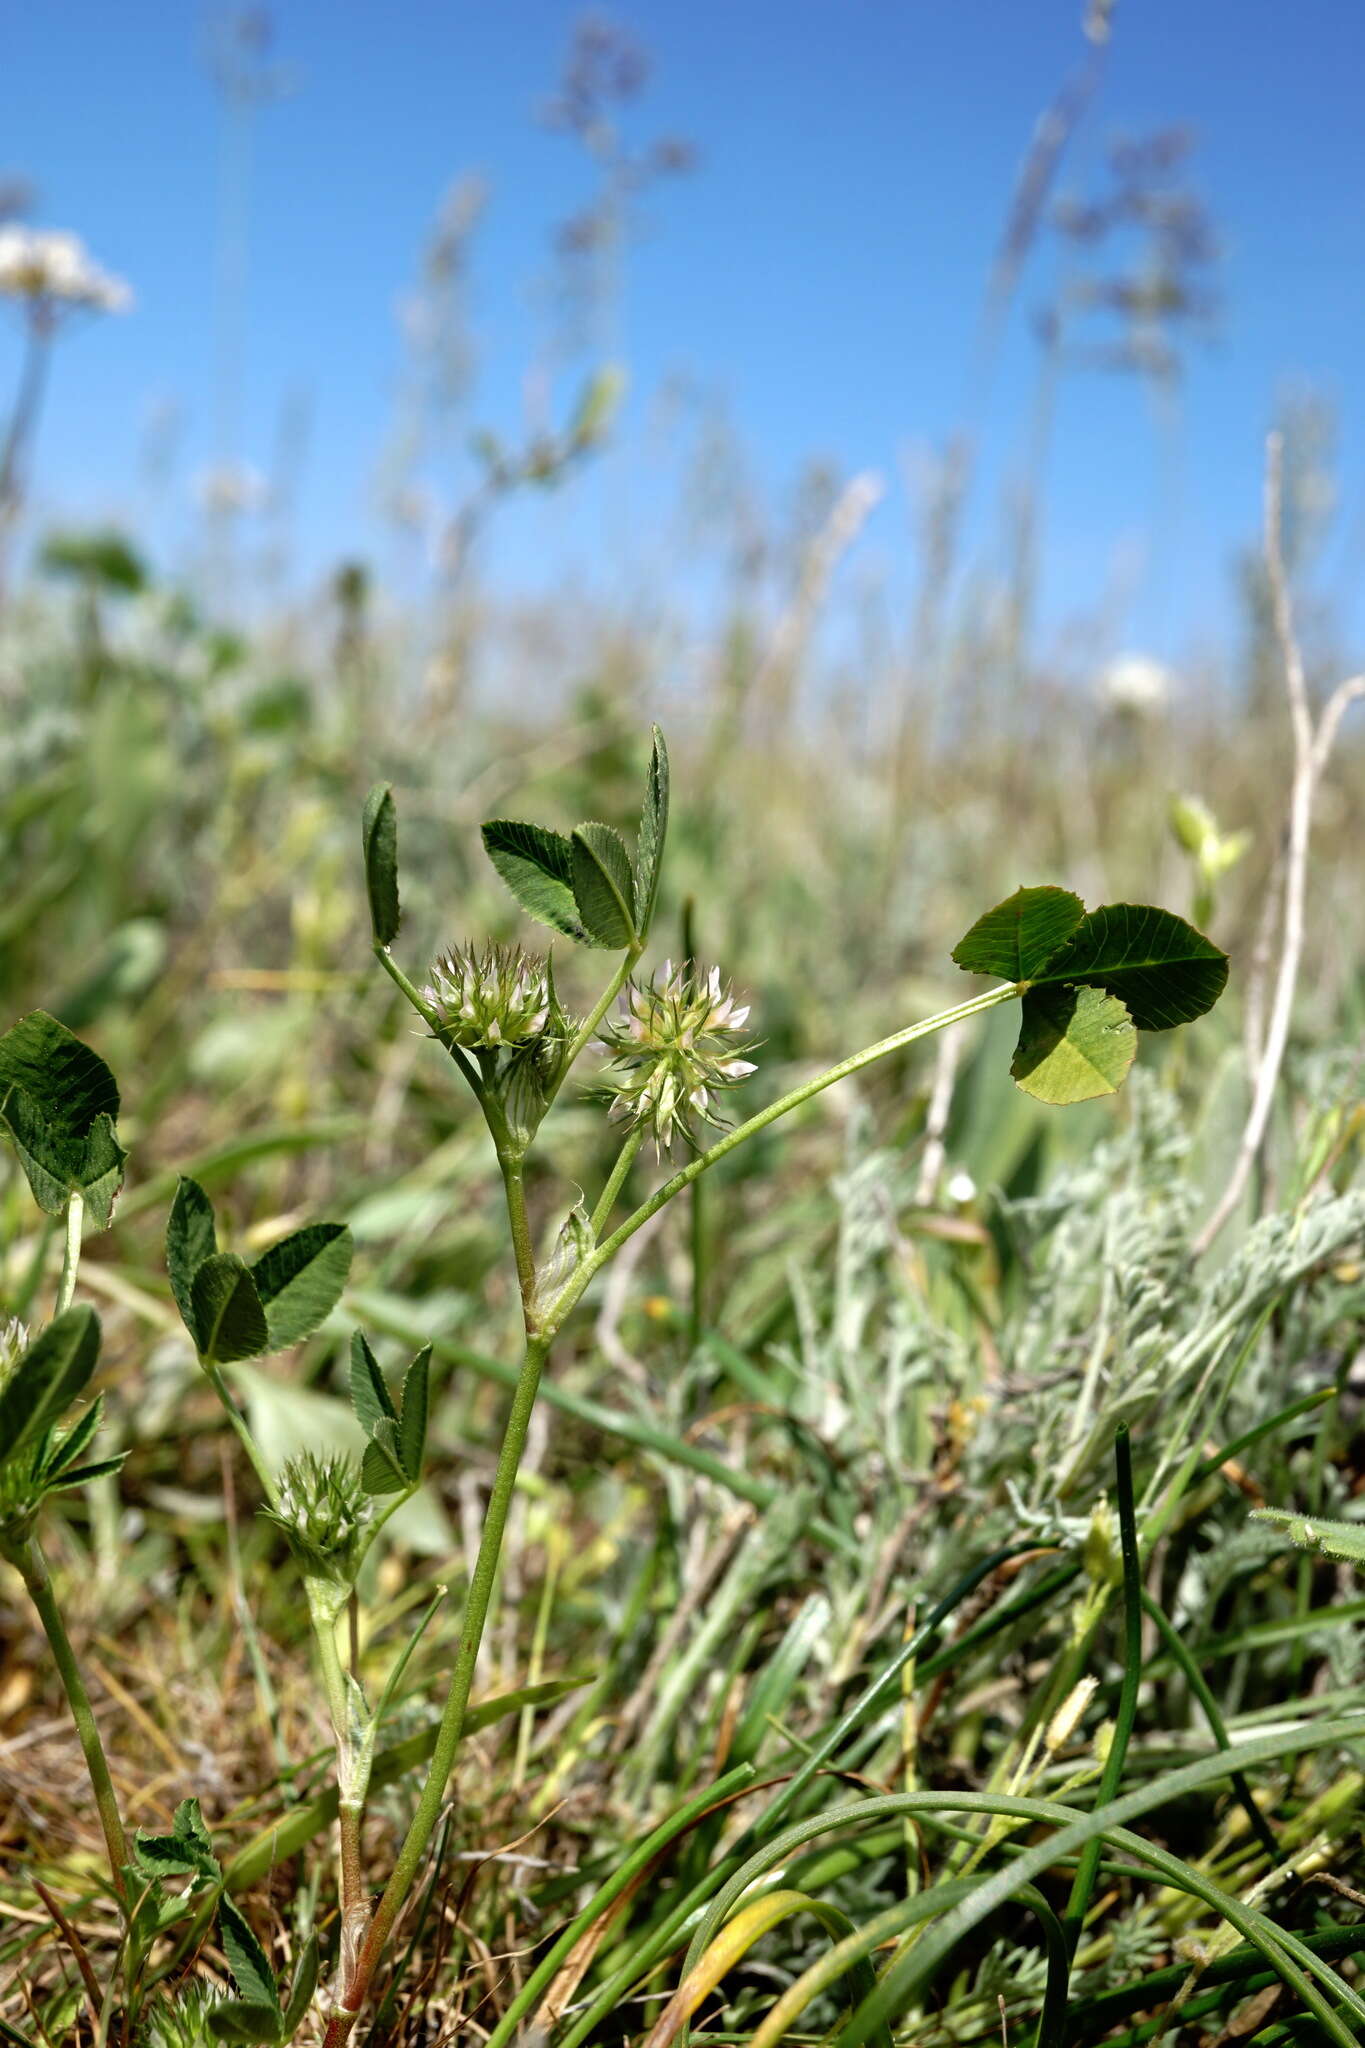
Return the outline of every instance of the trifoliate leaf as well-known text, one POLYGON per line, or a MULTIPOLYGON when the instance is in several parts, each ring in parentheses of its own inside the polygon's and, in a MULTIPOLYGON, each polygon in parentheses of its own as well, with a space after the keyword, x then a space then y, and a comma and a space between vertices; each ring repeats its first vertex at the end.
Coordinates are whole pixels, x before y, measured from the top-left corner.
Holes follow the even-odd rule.
POLYGON ((104 1061, 56 1019, 37 1010, 24 1017, 0 1039, 0 1119, 13 1139, 35 1200, 47 1214, 61 1214, 72 1192, 81 1193, 92 1228, 107 1228, 122 1181, 126 1155, 113 1132, 119 1106, 118 1086, 104 1061))
POLYGON ((533 824, 495 819, 482 825, 482 839, 491 862, 523 910, 533 918, 580 942, 586 937, 576 902, 572 881, 572 854, 569 840, 562 835, 533 824))
POLYGON ((576 826, 571 837, 572 882, 577 909, 590 942, 600 947, 623 948, 635 943, 634 882, 627 852, 620 835, 609 825, 592 822, 576 826))
POLYGON ((215 1880, 222 1874, 196 1798, 180 1802, 175 1811, 171 1833, 156 1836, 139 1829, 134 1839, 134 1855, 139 1866, 147 1873, 159 1877, 186 1875, 215 1880))
POLYGON ((1020 1035, 1010 1072, 1022 1090, 1047 1104, 1067 1105, 1117 1091, 1125 1078, 1136 1052, 1136 1032, 1123 1002, 1102 990, 1090 987, 1060 988, 1033 986, 1023 996, 1020 1035))
POLYGON ((338 1301, 348 1278, 353 1250, 352 1234, 345 1225, 325 1223, 307 1226, 270 1247, 250 1270, 266 1318, 270 1349, 281 1349, 301 1341, 320 1326, 338 1301))
POLYGON ((663 734, 657 723, 652 729, 652 747, 638 837, 634 879, 635 928, 642 942, 648 936, 656 902, 669 813, 669 760, 663 734))
POLYGON ((26 1444, 51 1427, 89 1381, 98 1356, 101 1332, 98 1317, 86 1303, 71 1306, 39 1333, 18 1362, 0 1396, 0 1459, 8 1461, 26 1444))
POLYGON ((251 1271, 238 1255, 219 1253, 203 1262, 195 1275, 191 1292, 191 1332, 201 1358, 222 1364, 260 1356, 271 1348, 268 1324, 251 1271))
POLYGON ((172 1292, 184 1322, 192 1335, 196 1335, 192 1305, 192 1291, 194 1278, 205 1261, 217 1253, 217 1243, 212 1207, 202 1187, 192 1179, 181 1177, 168 1219, 165 1244, 165 1258, 172 1292))
POLYGON ((1086 914, 1080 897, 1058 887, 1048 885, 1022 888, 979 918, 954 949, 951 957, 963 970, 993 975, 1012 982, 1033 979, 1074 933, 1086 914))
POLYGON ((380 783, 371 789, 364 804, 362 837, 366 885, 375 944, 388 948, 397 935, 401 921, 397 877, 397 836, 396 809, 390 784, 380 783))
POLYGON ((1228 957, 1199 931, 1175 914, 1152 906, 1117 904, 1100 907, 1086 916, 1064 948, 1031 978, 1040 983, 1085 983, 1101 987, 1123 1000, 1137 1029, 1150 1031, 1171 1029, 1207 1013, 1224 990, 1228 974, 1228 957))

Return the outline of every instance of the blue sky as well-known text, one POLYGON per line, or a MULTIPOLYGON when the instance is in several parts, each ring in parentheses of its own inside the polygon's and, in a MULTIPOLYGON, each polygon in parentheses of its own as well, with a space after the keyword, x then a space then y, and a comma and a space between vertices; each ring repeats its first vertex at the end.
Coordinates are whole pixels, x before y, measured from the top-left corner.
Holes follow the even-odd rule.
MULTIPOLYGON (((658 393, 681 379, 740 434, 753 485, 780 513, 807 458, 882 472, 890 488, 849 573, 902 577, 910 532, 900 477, 906 446, 941 439, 962 424, 982 289, 1032 125, 1082 51, 1078 0, 635 0, 613 11, 649 48, 654 70, 628 132, 682 134, 697 146, 697 170, 652 191, 626 264, 616 332, 632 378, 620 456, 563 494, 513 513, 489 545, 488 571, 510 587, 596 586, 629 597, 688 573, 705 548, 676 515, 688 413, 661 429, 658 393)), ((1191 347, 1175 438, 1164 441, 1134 380, 1088 373, 1064 380, 1048 462, 1042 610, 1054 627, 1119 584, 1115 634, 1177 654, 1226 639, 1234 617, 1228 562, 1256 529, 1263 434, 1287 382, 1311 384, 1339 408, 1342 517, 1323 583, 1348 609, 1365 538, 1365 395, 1358 366, 1365 321, 1365 144, 1359 119, 1365 15, 1334 0, 1119 0, 1105 81, 1059 182, 1086 191, 1112 135, 1186 123, 1198 138, 1190 174, 1221 231, 1223 308, 1211 340, 1191 347)), ((589 186, 575 145, 535 122, 582 9, 548 0, 277 0, 273 50, 293 89, 255 122, 242 456, 267 469, 284 407, 305 405, 308 425, 296 510, 297 575, 307 580, 340 554, 385 555, 373 488, 403 361, 395 316, 441 194, 461 171, 480 171, 491 188, 470 274, 470 316, 481 368, 465 420, 516 438, 530 373, 546 361, 549 228, 583 201, 589 186)), ((185 548, 190 478, 212 458, 220 115, 204 61, 208 14, 183 0, 0 0, 0 167, 33 181, 41 224, 75 228, 138 292, 136 312, 64 340, 38 456, 43 505, 62 516, 145 517, 147 420, 169 404, 180 418, 175 488, 155 528, 164 552, 185 548)), ((1004 493, 1022 463, 1038 363, 1029 317, 1048 281, 1041 266, 1025 276, 980 427, 972 546, 990 551, 1004 493)), ((0 331, 0 394, 16 374, 15 330, 0 331)), ((587 363, 579 357, 554 387, 562 410, 587 363)))

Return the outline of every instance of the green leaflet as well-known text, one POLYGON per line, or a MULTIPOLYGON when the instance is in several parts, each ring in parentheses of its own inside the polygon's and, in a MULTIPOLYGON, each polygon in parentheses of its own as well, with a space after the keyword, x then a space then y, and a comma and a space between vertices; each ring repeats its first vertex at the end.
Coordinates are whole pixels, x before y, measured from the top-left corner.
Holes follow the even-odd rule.
POLYGON ((992 975, 1013 982, 1034 978, 1058 952, 1085 918, 1084 905, 1079 897, 1054 885, 1023 887, 977 919, 950 956, 963 970, 992 975))
POLYGON ((614 829, 602 823, 589 822, 575 827, 571 839, 572 879, 575 899, 584 930, 591 944, 620 950, 632 945, 636 939, 633 910, 634 880, 624 842, 614 829))
POLYGON ((383 783, 374 785, 366 798, 362 822, 362 840, 366 885, 375 944, 387 948, 397 935, 401 920, 397 876, 397 833, 396 810, 391 785, 383 783))
POLYGON ((1117 1091, 1126 1077, 1136 1052, 1137 1035, 1127 1009, 1119 999, 1096 987, 1036 986, 1027 990, 1022 1001, 1021 1031, 1010 1071, 1020 1089, 1051 1105, 1067 1105, 1117 1091))
POLYGON ((270 1247, 250 1270, 265 1315, 270 1349, 283 1349, 301 1341, 319 1327, 338 1301, 348 1278, 353 1250, 351 1234, 345 1225, 322 1223, 304 1227, 270 1247))
POLYGON ((190 1332, 200 1357, 223 1364, 264 1354, 270 1343, 265 1314, 248 1267, 238 1255, 218 1253, 203 1262, 194 1276, 191 1292, 190 1332))
POLYGON ((1103 906, 1088 914, 1064 948, 1033 979, 1055 983, 1082 982, 1101 986, 1123 1001, 1138 1029, 1152 1031, 1174 1028, 1207 1012, 1222 993, 1228 977, 1228 957, 1195 928, 1171 912, 1151 906, 1120 904, 1103 906))
POLYGON ((352 1338, 350 1383, 353 1411, 369 1439, 362 1460, 362 1482, 367 1492, 378 1495, 413 1489, 420 1483, 429 1416, 429 1377, 431 1345, 424 1346, 411 1361, 404 1378, 399 1407, 395 1407, 382 1372, 363 1334, 357 1330, 352 1338))
POLYGON ((580 942, 586 937, 574 893, 571 843, 565 836, 533 824, 495 819, 482 825, 482 839, 491 862, 523 910, 533 918, 580 942))
POLYGON ((193 1333, 192 1287, 195 1275, 203 1263, 217 1252, 217 1241, 211 1204, 202 1187, 194 1180, 182 1176, 179 1181, 168 1220, 165 1244, 166 1263, 172 1291, 183 1320, 193 1333))
POLYGON ((670 791, 668 753, 661 728, 656 724, 652 728, 652 746, 638 836, 634 880, 634 923, 641 943, 648 937, 656 901, 668 820, 670 791))
POLYGON ((28 1347, 0 1395, 0 1456, 7 1464, 26 1445, 42 1436, 89 1382, 98 1356, 101 1335, 99 1319, 87 1304, 74 1304, 51 1322, 28 1347))
POLYGON ((101 1058, 50 1014, 34 1010, 0 1038, 0 1119, 15 1145, 35 1200, 47 1214, 61 1214, 73 1192, 81 1193, 89 1224, 98 1230, 108 1227, 120 1188, 127 1155, 114 1134, 120 1095, 112 1072, 101 1058))

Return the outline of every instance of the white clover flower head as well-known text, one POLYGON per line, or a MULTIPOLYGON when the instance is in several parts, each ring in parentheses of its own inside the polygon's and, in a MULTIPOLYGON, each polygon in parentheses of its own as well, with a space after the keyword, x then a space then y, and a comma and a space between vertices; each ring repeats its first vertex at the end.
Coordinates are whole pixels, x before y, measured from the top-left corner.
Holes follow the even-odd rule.
POLYGON ((127 282, 93 262, 80 238, 70 232, 37 230, 13 223, 0 227, 0 295, 23 299, 51 310, 64 306, 108 313, 125 313, 133 304, 133 294, 127 282))
POLYGON ((491 945, 485 948, 455 947, 441 954, 432 966, 430 982, 422 992, 440 1018, 443 1029, 454 1043, 470 1049, 489 1050, 527 1045, 545 1037, 554 1005, 547 963, 518 949, 491 945))
POLYGON ((714 1126, 719 1122, 712 1109, 712 1094, 738 1084, 755 1071, 754 1063, 743 1056, 753 1045, 740 1037, 750 1011, 722 984, 719 969, 684 971, 667 961, 647 983, 629 983, 621 996, 618 1017, 600 1027, 599 1039, 613 1057, 611 1116, 647 1127, 661 1152, 679 1135, 693 1143, 692 1117, 714 1126))
POLYGON ((1108 708, 1137 717, 1155 717, 1167 708, 1176 692, 1177 682, 1173 671, 1151 656, 1129 652, 1116 657, 1101 672, 1098 683, 1098 696, 1108 708))

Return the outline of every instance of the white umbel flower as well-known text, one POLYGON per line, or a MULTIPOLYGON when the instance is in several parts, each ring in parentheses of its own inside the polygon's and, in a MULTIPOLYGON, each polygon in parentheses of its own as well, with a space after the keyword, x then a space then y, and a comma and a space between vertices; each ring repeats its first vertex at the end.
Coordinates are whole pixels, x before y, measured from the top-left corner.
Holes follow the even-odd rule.
POLYGON ((95 264, 80 237, 65 231, 40 231, 12 223, 0 228, 0 295, 21 299, 50 308, 69 307, 108 313, 123 313, 130 309, 134 298, 128 282, 95 264))

